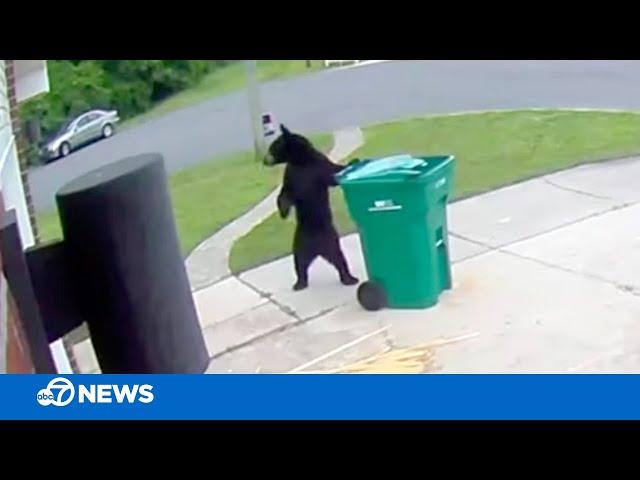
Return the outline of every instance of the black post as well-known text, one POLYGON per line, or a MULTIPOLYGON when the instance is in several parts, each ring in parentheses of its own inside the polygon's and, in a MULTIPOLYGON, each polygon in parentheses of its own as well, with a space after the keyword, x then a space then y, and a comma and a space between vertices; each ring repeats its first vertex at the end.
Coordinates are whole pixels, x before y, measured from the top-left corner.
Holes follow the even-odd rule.
POLYGON ((54 374, 58 372, 54 362, 47 338, 47 333, 39 310, 31 276, 21 240, 14 209, 3 213, 0 223, 0 253, 2 257, 2 268, 9 284, 24 330, 36 374, 54 374))
POLYGON ((89 173, 65 185, 58 193, 56 198, 61 219, 67 259, 76 286, 79 310, 88 323, 93 345, 103 373, 202 373, 208 365, 208 353, 201 330, 181 254, 174 221, 163 160, 160 154, 147 154, 125 159, 89 173))

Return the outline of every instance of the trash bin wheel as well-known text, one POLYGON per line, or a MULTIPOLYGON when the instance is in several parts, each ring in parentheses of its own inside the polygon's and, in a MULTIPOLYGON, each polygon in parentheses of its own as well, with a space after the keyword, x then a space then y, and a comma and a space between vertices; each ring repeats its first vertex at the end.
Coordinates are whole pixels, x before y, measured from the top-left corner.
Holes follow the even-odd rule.
POLYGON ((387 305, 387 298, 386 293, 383 287, 377 283, 369 281, 363 283, 358 287, 357 296, 359 302, 363 308, 369 311, 376 311, 386 307, 387 305))

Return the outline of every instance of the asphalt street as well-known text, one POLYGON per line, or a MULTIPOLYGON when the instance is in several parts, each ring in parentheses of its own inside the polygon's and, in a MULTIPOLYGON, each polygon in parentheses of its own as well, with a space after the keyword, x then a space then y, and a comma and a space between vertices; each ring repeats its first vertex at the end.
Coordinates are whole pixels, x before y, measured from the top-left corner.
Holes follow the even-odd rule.
MULTIPOLYGON (((346 69, 330 70, 282 81, 269 82, 261 86, 262 105, 293 130, 305 133, 330 132, 343 127, 369 124, 421 115, 475 110, 541 107, 562 107, 640 109, 640 61, 498 61, 393 61, 346 69)), ((177 111, 118 133, 109 139, 92 144, 59 161, 32 170, 29 174, 34 203, 38 211, 53 208, 55 192, 68 181, 92 169, 139 153, 160 152, 164 157, 167 169, 173 171, 210 159, 217 155, 251 148, 252 142, 247 98, 244 92, 237 92, 177 111)))

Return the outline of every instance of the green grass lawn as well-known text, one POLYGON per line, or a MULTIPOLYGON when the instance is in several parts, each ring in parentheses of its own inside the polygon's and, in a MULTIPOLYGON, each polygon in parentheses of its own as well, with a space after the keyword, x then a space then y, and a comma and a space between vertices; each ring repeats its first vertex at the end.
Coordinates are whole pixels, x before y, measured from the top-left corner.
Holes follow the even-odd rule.
MULTIPOLYGON (((640 114, 632 113, 586 112, 554 110, 538 111, 496 112, 451 116, 438 116, 371 126, 364 130, 366 144, 351 157, 375 157, 401 153, 421 155, 452 154, 456 155, 454 199, 475 194, 537 175, 590 161, 640 153, 640 114)), ((295 224, 292 216, 285 221, 273 215, 234 244, 230 258, 230 269, 236 273, 290 253, 292 238, 295 224)), ((337 226, 341 234, 352 233, 355 228, 347 212, 342 193, 339 188, 332 191, 332 205, 337 226)))
MULTIPOLYGON (((173 96, 160 103, 145 113, 123 122, 122 128, 126 128, 143 122, 149 119, 157 117, 172 111, 200 103, 211 98, 245 88, 246 80, 246 69, 245 62, 240 61, 218 69, 205 76, 197 85, 173 96)), ((323 68, 323 60, 311 60, 311 67, 307 68, 305 60, 258 60, 257 64, 259 81, 265 81, 288 78, 313 72, 323 68)))
MULTIPOLYGON (((252 152, 244 152, 220 158, 174 173, 170 178, 170 187, 175 217, 182 250, 185 256, 201 242, 229 222, 247 211, 273 190, 281 181, 282 167, 267 167, 256 161, 252 152)), ((54 211, 37 216, 37 221, 43 242, 62 237, 58 216, 54 211)), ((332 145, 332 136, 328 134, 311 136, 315 144, 321 149, 328 152, 332 145)))

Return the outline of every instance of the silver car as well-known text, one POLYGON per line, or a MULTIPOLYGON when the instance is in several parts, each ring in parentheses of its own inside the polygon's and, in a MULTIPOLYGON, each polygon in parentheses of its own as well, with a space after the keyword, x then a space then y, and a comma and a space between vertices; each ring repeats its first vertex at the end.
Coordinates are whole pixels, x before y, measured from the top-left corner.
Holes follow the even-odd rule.
POLYGON ((62 128, 52 139, 47 142, 42 151, 45 162, 58 158, 64 157, 79 147, 98 139, 111 137, 115 132, 115 125, 120 119, 116 110, 109 111, 96 109, 83 114, 66 123, 62 128))

